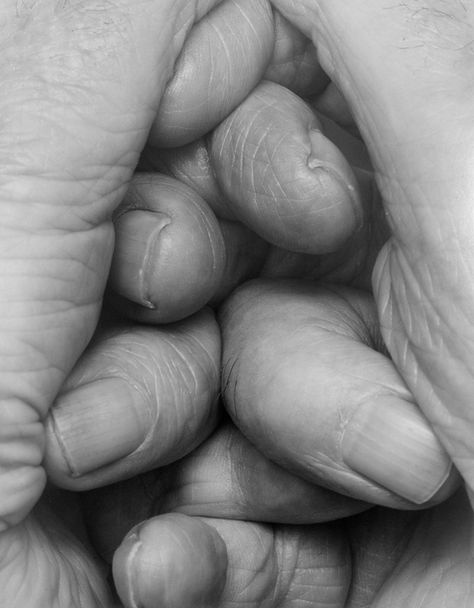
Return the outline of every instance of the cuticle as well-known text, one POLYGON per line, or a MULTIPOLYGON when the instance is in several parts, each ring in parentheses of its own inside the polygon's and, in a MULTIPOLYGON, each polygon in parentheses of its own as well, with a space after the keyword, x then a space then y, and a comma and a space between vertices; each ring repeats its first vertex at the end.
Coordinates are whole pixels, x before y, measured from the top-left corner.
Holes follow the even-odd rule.
POLYGON ((129 597, 130 605, 134 608, 142 608, 142 605, 138 598, 139 598, 138 590, 136 588, 136 575, 138 571, 135 562, 143 544, 140 537, 138 528, 128 534, 127 542, 133 543, 127 557, 125 571, 128 582, 129 597))
POLYGON ((49 423, 64 461, 67 467, 69 475, 73 479, 81 477, 81 474, 74 465, 72 456, 67 448, 62 436, 53 408, 50 413, 49 418, 49 423))
POLYGON ((141 284, 142 288, 142 300, 144 305, 151 310, 158 310, 157 303, 153 302, 149 292, 150 292, 146 277, 149 276, 155 256, 153 255, 156 249, 156 246, 161 234, 172 222, 172 218, 165 213, 159 212, 160 214, 168 219, 167 223, 156 229, 152 234, 147 245, 146 254, 144 261, 143 267, 141 284))

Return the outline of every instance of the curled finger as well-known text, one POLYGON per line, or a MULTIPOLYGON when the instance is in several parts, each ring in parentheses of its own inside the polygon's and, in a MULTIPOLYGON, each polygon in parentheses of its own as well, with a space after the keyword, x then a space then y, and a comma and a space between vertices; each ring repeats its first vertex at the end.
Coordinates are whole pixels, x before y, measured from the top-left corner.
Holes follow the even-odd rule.
POLYGON ((110 288, 126 300, 121 304, 130 314, 143 320, 148 310, 148 317, 156 323, 176 321, 196 312, 208 302, 222 282, 226 261, 225 244, 219 223, 210 208, 195 191, 177 180, 163 175, 141 173, 136 176, 129 189, 115 220, 116 242, 109 280, 110 288))
POLYGON ((217 179, 236 217, 269 242, 280 247, 294 251, 318 254, 338 249, 362 224, 362 209, 357 181, 349 164, 336 146, 323 134, 321 125, 315 113, 298 97, 282 86, 265 81, 213 132, 210 149, 210 155, 217 179))
POLYGON ((108 562, 128 531, 134 526, 151 517, 172 512, 186 515, 295 525, 313 524, 341 519, 368 509, 371 505, 331 491, 294 475, 267 458, 252 445, 233 424, 225 424, 197 448, 185 457, 172 464, 115 484, 93 490, 83 495, 83 505, 86 515, 89 534, 96 548, 108 562))
POLYGON ((209 131, 231 112, 248 94, 260 80, 272 55, 274 43, 274 28, 272 11, 267 0, 224 0, 194 27, 174 68, 173 75, 163 96, 157 116, 150 133, 150 142, 161 147, 183 145, 193 141, 209 131))
POLYGON ((182 322, 159 328, 134 326, 113 327, 98 335, 76 366, 55 403, 47 420, 46 466, 50 476, 58 485, 77 490, 100 486, 179 459, 194 448, 212 432, 218 417, 217 401, 219 384, 220 334, 213 314, 206 309, 182 322))
POLYGON ((344 606, 350 579, 350 554, 340 531, 329 525, 311 526, 271 526, 249 522, 189 517, 181 514, 170 514, 154 518, 133 529, 116 552, 113 565, 114 577, 120 597, 127 608, 139 605, 145 607, 181 608, 203 606, 210 608, 229 608, 237 603, 245 604, 248 608, 287 606, 308 602, 316 608, 329 605, 339 608, 344 606))
POLYGON ((223 391, 227 407, 236 424, 250 440, 270 458, 308 479, 363 500, 394 507, 428 503, 446 498, 456 487, 457 477, 451 462, 390 359, 384 354, 374 305, 368 293, 340 287, 319 287, 313 284, 293 281, 254 281, 240 288, 224 305, 221 316, 223 331, 223 391))

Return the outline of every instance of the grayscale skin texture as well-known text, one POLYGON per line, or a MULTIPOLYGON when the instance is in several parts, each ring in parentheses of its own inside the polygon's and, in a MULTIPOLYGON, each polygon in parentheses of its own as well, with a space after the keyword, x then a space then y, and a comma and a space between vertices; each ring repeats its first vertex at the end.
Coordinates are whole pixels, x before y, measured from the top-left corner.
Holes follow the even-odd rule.
MULTIPOLYGON (((408 402, 419 407, 429 445, 457 466, 468 495, 472 489, 472 291, 472 55, 473 9, 464 2, 428 0, 395 4, 386 0, 275 0, 273 6, 288 23, 282 36, 297 53, 292 68, 274 76, 281 52, 275 54, 272 6, 228 0, 113 2, 7 2, 0 9, 2 33, 0 117, 1 199, 0 406, 0 604, 11 607, 78 606, 225 606, 229 605, 381 607, 403 606, 446 608, 472 605, 472 508, 463 488, 432 510, 397 511, 380 507, 361 513, 368 494, 341 497, 318 487, 303 461, 310 453, 297 428, 289 444, 305 449, 299 462, 278 450, 286 445, 280 407, 268 408, 253 435, 249 461, 241 461, 238 446, 247 443, 244 411, 224 395, 234 425, 208 438, 217 424, 217 375, 221 335, 209 309, 163 328, 127 325, 110 314, 86 351, 97 324, 114 249, 113 221, 150 134, 159 134, 159 108, 184 48, 200 50, 195 34, 217 6, 201 50, 209 49, 209 32, 235 30, 218 55, 231 72, 239 28, 249 33, 249 11, 259 11, 262 26, 250 65, 237 64, 243 75, 241 92, 228 103, 232 80, 220 79, 223 114, 203 106, 210 130, 253 91, 264 75, 301 93, 309 83, 304 69, 300 91, 293 80, 303 53, 322 81, 332 78, 340 95, 331 116, 347 125, 349 110, 370 154, 380 198, 361 199, 361 228, 343 244, 328 257, 307 251, 287 254, 278 241, 260 256, 258 274, 316 279, 319 271, 333 282, 365 283, 376 256, 373 296, 385 345, 363 339, 361 310, 351 305, 339 315, 356 351, 374 347, 374 370, 390 356, 408 402), (184 485, 166 485, 159 472, 137 480, 121 510, 105 509, 114 492, 106 492, 83 521, 75 496, 45 487, 45 466, 69 488, 94 487, 149 468, 174 466, 184 485), (114 552, 128 525, 138 524, 116 551, 112 568, 120 600, 111 594, 104 567, 90 543, 83 524, 96 517, 107 523, 91 535, 106 560, 114 552), (294 501, 253 505, 249 496, 256 485, 280 493, 271 483, 293 489, 303 509, 296 514, 294 501), (163 422, 161 452, 147 440, 157 430, 157 410, 163 422), (214 457, 225 445, 237 446, 222 469, 214 457), (82 455, 73 431, 79 427, 92 441, 82 455), (151 370, 164 351, 163 387, 151 370), (306 52, 301 33, 314 43, 318 55, 306 52), (391 238, 379 254, 379 242, 388 229, 391 238), (109 364, 107 377, 101 377, 96 362, 109 364), (353 514, 344 524, 328 519, 353 514)), ((410 499, 412 508, 453 493, 455 479, 433 492, 405 483, 394 488, 373 467, 367 485, 389 500, 410 499)), ((243 358, 250 347, 228 329, 241 323, 235 298, 221 315, 231 336, 224 346, 243 358)), ((290 289, 276 332, 308 297, 321 307, 321 292, 290 289)), ((222 388, 256 400, 265 387, 244 377, 222 388)), ((280 394, 296 394, 302 386, 288 370, 279 379, 280 394)), ((352 463, 354 483, 368 453, 347 456, 357 441, 342 455, 352 463)), ((337 406, 359 387, 332 383, 337 406)), ((232 267, 241 273, 234 283, 253 273, 239 265, 239 241, 234 239, 232 267)), ((337 350, 341 335, 333 322, 325 334, 330 349, 337 350)), ((321 463, 334 445, 326 434, 313 463, 321 463)), ((326 470, 319 483, 352 493, 326 470)), ((279 371, 281 350, 272 348, 265 363, 279 371)), ((238 214, 221 217, 208 221, 219 241, 219 221, 239 220, 238 214)), ((210 100, 209 80, 201 89, 190 79, 190 98, 199 89, 210 100)), ((265 293, 269 280, 243 288, 265 293)), ((302 342, 298 357, 312 356, 312 346, 302 342)), ((152 147, 171 144, 157 135, 152 147)), ((250 169, 238 179, 252 184, 250 169)), ((226 66, 202 74, 226 74, 226 66)), ((210 302, 220 286, 213 278, 210 302)), ((281 211, 267 221, 281 224, 281 211)), ((252 218, 245 230, 259 230, 252 218)))

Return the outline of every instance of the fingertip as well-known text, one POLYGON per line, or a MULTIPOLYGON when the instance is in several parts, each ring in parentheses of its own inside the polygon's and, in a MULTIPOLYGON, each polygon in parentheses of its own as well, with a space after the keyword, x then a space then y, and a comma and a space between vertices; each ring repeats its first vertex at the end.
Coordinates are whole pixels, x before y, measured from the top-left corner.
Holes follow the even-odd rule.
POLYGON ((111 286, 121 295, 143 306, 155 308, 150 283, 157 270, 159 250, 166 236, 162 233, 171 223, 171 217, 157 211, 150 211, 138 209, 133 209, 120 215, 114 223, 116 240, 109 281, 111 286))
POLYGON ((221 311, 224 349, 223 358, 223 397, 230 415, 252 442, 266 455, 308 479, 367 502, 405 509, 422 508, 442 501, 454 492, 459 482, 451 460, 428 421, 421 412, 390 359, 375 349, 377 320, 375 307, 366 293, 334 287, 330 288, 301 283, 259 281, 248 284, 233 294, 221 311), (292 407, 290 414, 286 405, 291 402, 292 407))
POLYGON ((47 444, 45 464, 56 484, 69 489, 84 490, 111 483, 177 460, 194 449, 211 433, 219 419, 218 395, 221 346, 220 331, 212 311, 205 309, 181 322, 160 327, 125 326, 101 333, 78 363, 53 408, 47 423, 47 444))
POLYGON ((273 245, 299 253, 320 254, 336 250, 362 225, 362 207, 357 181, 349 165, 335 145, 321 133, 319 120, 309 106, 301 99, 283 87, 271 82, 263 82, 213 133, 210 152, 218 181, 236 216, 250 228, 273 245))
POLYGON ((174 179, 158 175, 141 175, 134 183, 124 204, 126 211, 116 219, 116 243, 110 276, 110 286, 120 296, 132 303, 127 309, 132 315, 135 310, 134 304, 152 311, 154 322, 163 323, 176 321, 192 314, 204 306, 212 297, 220 284, 226 263, 225 245, 218 221, 209 207, 193 190, 174 179))
POLYGON ((315 175, 320 189, 318 205, 322 210, 320 221, 317 232, 314 238, 318 242, 320 251, 335 251, 352 236, 356 230, 361 228, 363 220, 362 206, 358 183, 354 173, 341 151, 318 129, 310 129, 309 136, 311 150, 307 160, 308 167, 315 175))
POLYGON ((150 141, 160 147, 176 147, 192 142, 211 130, 240 103, 260 80, 272 55, 274 43, 274 28, 272 11, 267 0, 239 0, 239 2, 222 2, 194 27, 175 66, 174 74, 161 101, 158 114, 150 134, 150 141))
POLYGON ((275 44, 272 57, 265 73, 264 79, 279 83, 301 96, 315 95, 322 92, 327 85, 329 80, 320 65, 316 48, 310 39, 281 15, 278 11, 274 11, 275 29, 275 44))
POLYGON ((176 148, 156 148, 152 146, 147 146, 142 154, 140 170, 153 173, 161 173, 171 176, 188 186, 204 199, 218 218, 235 219, 229 207, 229 203, 218 185, 209 154, 207 137, 203 137, 187 145, 176 148))
POLYGON ((415 404, 395 395, 383 395, 359 405, 345 425, 341 443, 343 460, 351 469, 416 505, 422 505, 441 500, 456 488, 452 461, 440 443, 429 423, 415 404))
POLYGON ((113 576, 118 593, 127 608, 154 608, 158 605, 164 608, 193 608, 197 606, 215 606, 225 586, 227 569, 227 550, 224 542, 216 530, 201 520, 178 514, 168 514, 157 517, 139 525, 130 532, 116 552, 113 561, 113 576))
POLYGON ((134 387, 130 380, 125 380, 118 373, 116 377, 98 377, 91 381, 75 386, 59 394, 46 422, 46 441, 45 464, 49 476, 58 486, 75 490, 80 489, 88 475, 110 466, 132 454, 143 442, 153 420, 153 406, 145 391, 137 389, 137 378, 134 387))

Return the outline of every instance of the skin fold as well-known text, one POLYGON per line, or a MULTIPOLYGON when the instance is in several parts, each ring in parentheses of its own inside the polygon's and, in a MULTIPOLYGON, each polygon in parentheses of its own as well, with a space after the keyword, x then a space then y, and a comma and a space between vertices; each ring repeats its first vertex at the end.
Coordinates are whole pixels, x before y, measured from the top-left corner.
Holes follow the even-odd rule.
POLYGON ((158 142, 160 146, 179 146, 193 141, 208 132, 232 111, 246 96, 262 77, 272 56, 275 37, 272 9, 267 0, 235 0, 231 2, 220 2, 207 18, 199 22, 190 34, 175 65, 175 73, 169 82, 150 132, 150 142, 158 142), (224 62, 217 59, 220 53, 225 53, 228 59, 224 62), (253 50, 254 54, 249 54, 249 48, 253 50))

